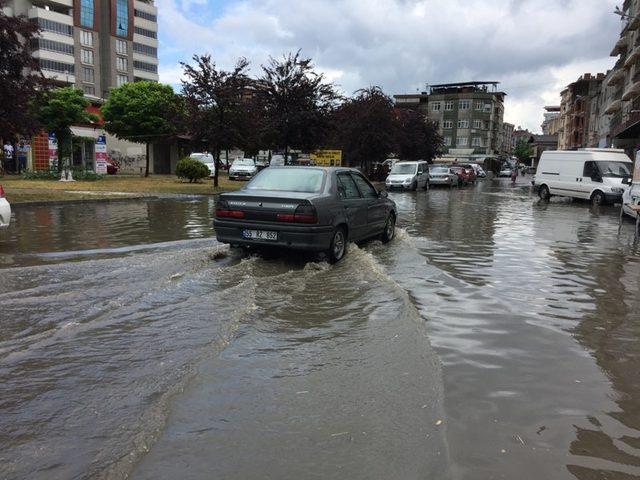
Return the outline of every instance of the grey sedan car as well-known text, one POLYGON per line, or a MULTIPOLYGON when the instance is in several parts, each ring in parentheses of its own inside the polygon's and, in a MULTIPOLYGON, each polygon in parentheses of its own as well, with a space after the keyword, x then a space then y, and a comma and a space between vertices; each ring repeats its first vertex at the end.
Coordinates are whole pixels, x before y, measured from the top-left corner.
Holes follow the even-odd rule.
POLYGON ((359 241, 376 237, 386 243, 394 238, 397 212, 395 203, 387 198, 386 192, 378 192, 360 172, 354 169, 335 167, 284 167, 266 168, 240 190, 221 195, 216 204, 214 227, 218 241, 236 246, 257 247, 277 247, 318 252, 325 252, 330 262, 334 263, 340 260, 346 252, 348 241, 359 241))

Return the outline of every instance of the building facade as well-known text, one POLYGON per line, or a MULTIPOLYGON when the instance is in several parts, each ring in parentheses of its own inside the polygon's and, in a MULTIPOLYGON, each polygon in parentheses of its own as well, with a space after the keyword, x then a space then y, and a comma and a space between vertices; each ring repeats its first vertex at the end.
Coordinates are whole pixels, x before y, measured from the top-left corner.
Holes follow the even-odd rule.
POLYGON ((5 8, 6 15, 24 15, 41 28, 40 36, 32 42, 33 55, 37 58, 44 75, 62 85, 73 85, 84 92, 88 98, 97 100, 107 98, 109 89, 125 83, 140 80, 158 81, 158 70, 157 9, 151 1, 131 0, 9 0, 5 8))
POLYGON ((512 154, 513 150, 513 137, 515 129, 515 125, 505 122, 503 124, 503 134, 502 149, 502 153, 508 156, 512 154))
POLYGON ((558 149, 567 150, 588 147, 590 139, 590 128, 589 124, 593 113, 597 115, 597 112, 592 112, 593 102, 593 97, 598 96, 605 78, 605 74, 599 73, 594 76, 587 72, 575 82, 567 86, 561 93, 561 99, 559 120, 560 124, 558 139, 558 149))
POLYGON ((545 106, 544 109, 545 110, 543 123, 541 124, 541 128, 544 135, 551 135, 550 131, 555 128, 554 125, 554 121, 557 125, 557 119, 560 115, 560 111, 561 107, 559 106, 545 106))
POLYGON ((456 149, 471 150, 473 155, 497 155, 503 152, 504 133, 503 126, 505 92, 498 91, 499 82, 465 82, 430 86, 426 92, 414 94, 394 95, 396 107, 416 108, 423 111, 429 119, 435 123, 444 140, 445 150, 456 149))

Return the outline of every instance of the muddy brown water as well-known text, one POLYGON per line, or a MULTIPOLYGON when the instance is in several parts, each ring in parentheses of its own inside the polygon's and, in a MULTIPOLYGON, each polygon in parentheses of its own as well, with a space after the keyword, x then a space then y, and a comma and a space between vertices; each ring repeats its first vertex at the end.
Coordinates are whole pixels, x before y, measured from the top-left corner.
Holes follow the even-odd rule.
POLYGON ((11 228, 0 232, 0 479, 164 478, 204 479, 327 478, 372 479, 640 479, 640 252, 629 221, 617 235, 617 209, 561 200, 540 204, 527 188, 496 179, 464 190, 392 193, 400 212, 398 236, 389 246, 375 242, 354 246, 338 266, 291 254, 274 258, 248 257, 215 242, 211 225, 212 199, 166 199, 118 203, 16 208, 11 228))

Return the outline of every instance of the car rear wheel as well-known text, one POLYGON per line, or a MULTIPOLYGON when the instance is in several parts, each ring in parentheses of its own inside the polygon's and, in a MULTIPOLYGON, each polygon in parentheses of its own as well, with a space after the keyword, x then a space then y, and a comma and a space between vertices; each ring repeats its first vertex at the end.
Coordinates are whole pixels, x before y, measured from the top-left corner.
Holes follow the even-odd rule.
POLYGON ((336 263, 342 259, 346 253, 347 247, 347 239, 345 231, 343 227, 339 227, 334 230, 332 241, 329 250, 327 251, 327 255, 329 262, 333 264, 336 263))
POLYGON ((549 189, 546 185, 542 185, 540 188, 538 193, 540 198, 543 200, 549 200, 550 196, 551 196, 550 193, 549 189))
POLYGON ((391 241, 395 236, 395 217, 392 213, 387 219, 385 226, 380 238, 383 243, 387 243, 391 241))

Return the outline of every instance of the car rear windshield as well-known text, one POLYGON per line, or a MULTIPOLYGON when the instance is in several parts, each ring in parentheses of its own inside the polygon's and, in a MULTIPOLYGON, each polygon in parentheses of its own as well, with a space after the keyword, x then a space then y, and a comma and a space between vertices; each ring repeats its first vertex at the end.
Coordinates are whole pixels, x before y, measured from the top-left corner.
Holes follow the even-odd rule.
POLYGON ((264 190, 290 192, 317 193, 321 191, 324 178, 324 171, 314 169, 294 168, 290 169, 286 168, 269 168, 264 170, 251 181, 245 188, 249 190, 264 190))
POLYGON ((598 167, 603 177, 618 177, 622 178, 631 176, 631 162, 607 161, 596 161, 598 167))
POLYGON ((233 161, 233 165, 236 166, 254 166, 255 164, 253 159, 237 159, 233 161))
POLYGON ((406 174, 415 174, 417 168, 417 164, 396 164, 392 169, 390 173, 393 174, 397 174, 401 175, 406 174))
POLYGON ((445 167, 434 167, 430 169, 431 174, 432 173, 448 173, 449 169, 445 167))
POLYGON ((205 154, 192 154, 189 158, 205 163, 212 163, 213 161, 213 157, 209 155, 205 154))

